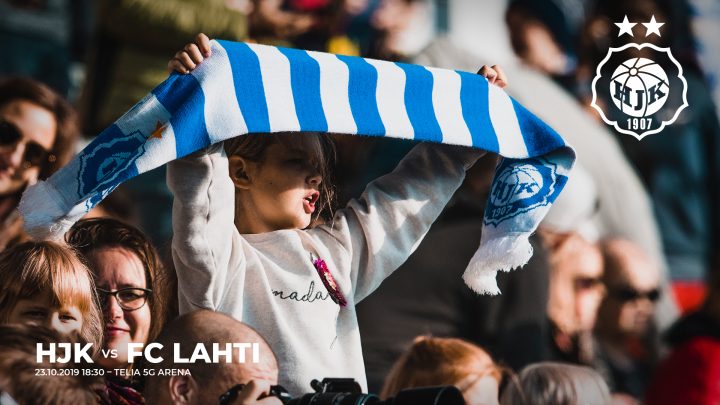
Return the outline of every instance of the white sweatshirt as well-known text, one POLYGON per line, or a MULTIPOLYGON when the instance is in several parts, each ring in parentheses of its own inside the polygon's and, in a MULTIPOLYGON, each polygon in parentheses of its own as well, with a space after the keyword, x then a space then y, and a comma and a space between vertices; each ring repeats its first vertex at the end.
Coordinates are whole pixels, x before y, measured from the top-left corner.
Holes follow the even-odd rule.
POLYGON ((484 152, 467 148, 422 144, 415 147, 392 172, 371 182, 361 197, 335 213, 332 223, 305 230, 283 230, 266 233, 240 235, 234 225, 234 186, 228 174, 228 160, 221 145, 211 146, 207 151, 172 162, 168 165, 168 184, 174 195, 172 252, 178 278, 180 313, 202 308, 223 312, 253 327, 266 339, 277 356, 280 367, 279 382, 293 395, 312 391, 308 382, 326 377, 353 377, 367 390, 357 318, 354 306, 372 292, 410 256, 463 180, 466 171, 484 152), (333 302, 311 261, 311 252, 324 260, 348 302, 344 308, 333 302))

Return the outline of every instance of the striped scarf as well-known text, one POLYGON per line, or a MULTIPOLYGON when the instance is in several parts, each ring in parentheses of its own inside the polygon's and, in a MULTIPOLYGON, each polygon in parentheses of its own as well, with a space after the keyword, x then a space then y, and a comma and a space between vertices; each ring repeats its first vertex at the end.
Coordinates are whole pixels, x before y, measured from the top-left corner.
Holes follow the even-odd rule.
POLYGON ((58 239, 79 219, 124 181, 214 143, 247 133, 318 132, 387 137, 467 146, 497 153, 503 157, 496 170, 485 214, 481 243, 464 276, 466 283, 480 293, 499 293, 494 277, 499 269, 506 271, 525 264, 532 254, 528 239, 563 187, 574 160, 574 152, 557 133, 483 77, 472 73, 260 45, 212 40, 212 55, 188 75, 173 74, 103 132, 68 164, 48 179, 27 189, 20 204, 27 232, 36 237, 58 239))

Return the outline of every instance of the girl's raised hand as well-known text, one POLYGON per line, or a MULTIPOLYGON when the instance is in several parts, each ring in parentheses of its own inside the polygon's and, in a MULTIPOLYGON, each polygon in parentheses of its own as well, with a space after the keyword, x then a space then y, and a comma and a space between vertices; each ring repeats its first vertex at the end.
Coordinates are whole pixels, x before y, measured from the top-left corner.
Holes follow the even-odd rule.
POLYGON ((507 85, 507 78, 503 70, 498 65, 494 65, 490 67, 487 65, 483 65, 477 73, 483 76, 488 80, 490 84, 493 84, 501 88, 505 88, 507 85))
POLYGON ((168 70, 170 74, 174 71, 184 74, 186 74, 193 70, 198 64, 211 55, 210 39, 203 33, 199 33, 195 38, 194 42, 187 44, 182 50, 178 51, 168 63, 168 70))

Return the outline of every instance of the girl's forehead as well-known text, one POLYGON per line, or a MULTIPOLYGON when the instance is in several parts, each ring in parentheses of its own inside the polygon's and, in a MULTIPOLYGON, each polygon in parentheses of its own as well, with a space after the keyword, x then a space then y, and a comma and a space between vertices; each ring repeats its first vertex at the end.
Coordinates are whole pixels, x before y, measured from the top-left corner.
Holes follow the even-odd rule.
POLYGON ((315 134, 288 134, 279 136, 277 144, 282 147, 283 151, 288 152, 301 153, 313 156, 323 156, 323 148, 320 139, 315 134))

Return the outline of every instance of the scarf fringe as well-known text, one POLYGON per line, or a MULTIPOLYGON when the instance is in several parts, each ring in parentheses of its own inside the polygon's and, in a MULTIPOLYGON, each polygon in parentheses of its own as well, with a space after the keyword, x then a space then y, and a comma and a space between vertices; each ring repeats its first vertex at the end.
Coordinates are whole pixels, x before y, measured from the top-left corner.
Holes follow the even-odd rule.
POLYGON ((479 294, 497 295, 501 293, 497 283, 496 276, 498 271, 508 271, 525 265, 532 256, 533 250, 528 238, 530 234, 514 234, 489 240, 483 242, 470 261, 463 275, 463 280, 471 289, 479 294))
POLYGON ((67 211, 61 203, 62 197, 58 191, 50 184, 44 181, 39 181, 32 187, 27 188, 23 195, 19 204, 18 209, 22 215, 24 220, 24 230, 34 238, 40 240, 62 240, 65 233, 73 225, 74 221, 70 221, 65 218, 67 211))

